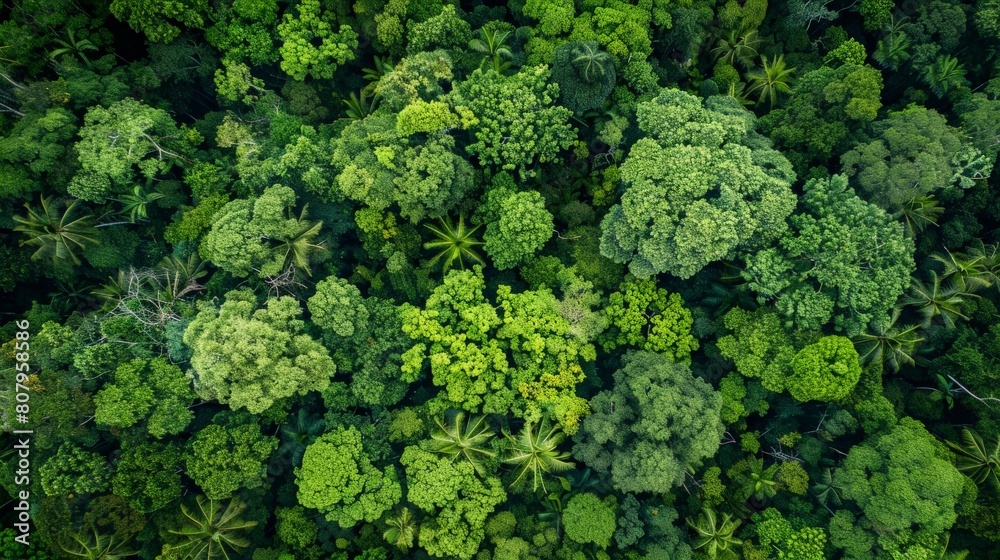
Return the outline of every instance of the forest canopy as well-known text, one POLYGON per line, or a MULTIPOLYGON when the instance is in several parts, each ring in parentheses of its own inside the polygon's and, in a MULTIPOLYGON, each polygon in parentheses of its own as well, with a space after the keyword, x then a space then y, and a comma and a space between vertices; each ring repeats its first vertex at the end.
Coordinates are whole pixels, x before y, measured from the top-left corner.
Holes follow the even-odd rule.
POLYGON ((996 0, 221 0, 20 0, 0 7, 0 422, 1 559, 278 560, 821 560, 954 560, 996 558, 1000 540, 1000 4, 996 0))

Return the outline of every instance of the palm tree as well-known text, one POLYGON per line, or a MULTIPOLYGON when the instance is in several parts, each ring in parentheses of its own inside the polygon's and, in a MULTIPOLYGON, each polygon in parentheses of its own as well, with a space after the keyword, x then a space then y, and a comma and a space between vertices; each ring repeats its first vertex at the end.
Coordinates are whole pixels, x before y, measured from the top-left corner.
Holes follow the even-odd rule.
POLYGON ((410 512, 408 508, 404 507, 398 516, 391 518, 386 521, 388 528, 383 534, 386 541, 400 549, 405 554, 408 550, 414 546, 418 531, 418 524, 410 512))
POLYGON ((836 506, 842 505, 842 500, 840 494, 842 488, 834 484, 831 468, 828 468, 820 473, 819 481, 813 485, 812 489, 819 503, 830 512, 829 504, 836 506))
POLYGON ((283 265, 281 269, 285 270, 291 265, 303 270, 311 277, 311 270, 309 265, 311 258, 318 254, 325 253, 327 249, 324 243, 315 243, 323 222, 310 222, 306 220, 308 204, 302 210, 298 218, 293 218, 296 222, 289 235, 278 240, 279 244, 273 250, 279 255, 283 254, 283 265))
POLYGON ((976 239, 971 246, 967 248, 967 254, 971 256, 977 256, 982 257, 984 270, 989 274, 989 280, 994 287, 1000 288, 1000 244, 985 245, 981 239, 976 239))
POLYGON ((871 332, 857 335, 852 340, 862 363, 877 362, 890 367, 897 373, 903 364, 915 365, 914 355, 917 347, 924 339, 917 334, 918 325, 910 325, 896 326, 901 314, 901 308, 893 308, 888 318, 884 318, 871 324, 871 332))
POLYGON ((140 554, 138 550, 132 550, 126 546, 127 541, 123 540, 116 541, 116 534, 109 535, 101 534, 91 525, 88 530, 81 530, 71 535, 72 544, 65 546, 60 545, 61 549, 67 554, 74 557, 84 558, 90 560, 116 560, 140 554))
POLYGON ((457 412, 451 424, 446 425, 441 418, 434 418, 438 429, 432 430, 431 439, 426 443, 429 451, 446 455, 456 458, 461 457, 470 462, 475 468, 476 472, 482 476, 486 473, 484 462, 495 456, 494 452, 488 450, 488 443, 494 436, 488 425, 484 416, 473 417, 463 426, 465 412, 457 412))
POLYGON ((372 97, 370 103, 368 100, 368 93, 367 88, 360 91, 360 95, 351 92, 349 98, 342 101, 347 109, 347 120, 355 121, 362 120, 370 114, 374 112, 379 104, 380 98, 377 93, 372 97))
POLYGON ((87 39, 75 39, 74 29, 66 29, 67 38, 66 42, 58 38, 53 41, 60 46, 49 53, 49 57, 54 60, 59 56, 65 54, 74 54, 80 57, 86 66, 90 68, 91 64, 85 53, 87 51, 98 51, 97 47, 87 39))
POLYGON ((290 458, 293 465, 299 465, 306 447, 312 443, 323 433, 326 424, 323 416, 309 416, 306 407, 301 407, 294 420, 287 422, 281 426, 281 444, 278 450, 279 454, 290 458))
POLYGON ((746 92, 750 94, 760 90, 760 95, 757 102, 759 104, 767 97, 770 102, 770 107, 773 108, 777 100, 779 93, 789 93, 791 76, 795 72, 795 68, 787 68, 783 56, 779 55, 772 58, 770 63, 762 57, 762 69, 751 71, 747 75, 751 80, 750 89, 746 92))
POLYGON ((906 61, 910 56, 908 50, 911 45, 909 38, 904 29, 911 24, 905 22, 907 16, 897 19, 894 14, 883 29, 885 37, 879 41, 873 56, 882 66, 897 70, 902 62, 906 61))
POLYGON ((51 299, 51 305, 61 312, 69 312, 84 309, 93 303, 95 298, 93 293, 95 286, 78 277, 68 282, 58 282, 56 291, 48 293, 51 299))
POLYGON ((544 420, 536 428, 531 424, 526 424, 517 437, 504 433, 509 442, 509 453, 503 462, 517 465, 518 474, 513 483, 516 487, 530 474, 532 478, 533 491, 537 491, 540 484, 545 491, 544 476, 549 473, 562 472, 572 469, 575 465, 570 460, 570 453, 557 449, 567 436, 556 426, 549 427, 544 420))
POLYGON ((372 94, 383 76, 393 71, 394 65, 390 59, 383 59, 376 55, 374 58, 374 68, 362 68, 363 77, 368 83, 362 91, 365 94, 372 94))
POLYGON ((891 217, 903 220, 906 234, 911 238, 915 237, 917 232, 921 232, 929 225, 938 226, 937 219, 943 213, 945 209, 939 205, 937 199, 932 195, 915 197, 900 207, 891 217))
POLYGON ((470 229, 466 228, 463 216, 459 216, 458 224, 454 226, 440 219, 441 228, 428 225, 424 225, 439 238, 424 244, 425 249, 442 249, 439 253, 430 260, 429 265, 433 265, 438 261, 444 258, 443 271, 447 272, 455 261, 459 262, 460 267, 464 269, 464 262, 466 258, 485 267, 485 261, 473 248, 484 243, 475 239, 473 235, 481 226, 470 229))
POLYGON ((958 470, 970 477, 977 485, 986 482, 995 486, 1000 486, 1000 438, 995 438, 988 446, 977 433, 967 428, 962 428, 960 443, 945 441, 948 446, 956 454, 958 470))
POLYGON ((164 257, 157 266, 157 274, 151 277, 150 284, 159 297, 166 295, 166 301, 173 301, 194 292, 204 289, 203 285, 199 284, 198 280, 206 275, 205 264, 199 257, 197 253, 193 252, 185 260, 171 255, 164 257))
POLYGON ((125 298, 127 293, 128 279, 125 271, 120 269, 116 277, 108 276, 109 281, 103 284, 91 292, 92 295, 108 303, 112 304, 111 307, 118 302, 125 298))
POLYGON ((29 245, 39 247, 31 257, 35 259, 50 257, 54 262, 69 260, 74 264, 81 264, 74 251, 83 249, 89 244, 96 245, 98 241, 93 216, 89 214, 75 217, 79 200, 75 199, 68 203, 64 211, 59 213, 53 201, 53 196, 41 198, 41 211, 36 210, 25 204, 28 213, 26 217, 14 216, 13 220, 18 223, 13 229, 26 235, 27 239, 21 241, 20 245, 29 245))
MULTIPOLYGON (((468 46, 475 51, 480 53, 487 54, 492 63, 492 68, 498 73, 502 73, 510 67, 511 63, 503 59, 511 59, 514 56, 509 48, 505 43, 511 32, 498 32, 496 29, 488 30, 482 28, 477 31, 478 37, 469 41, 468 46)), ((485 63, 487 59, 482 62, 485 63)))
POLYGON ((967 84, 964 66, 958 63, 958 59, 950 55, 943 54, 938 56, 934 62, 923 69, 922 76, 923 80, 938 97, 942 98, 951 90, 967 84))
POLYGON ((738 62, 746 68, 752 67, 758 55, 757 49, 761 41, 755 29, 745 32, 738 30, 732 30, 724 37, 719 39, 717 46, 710 51, 715 60, 726 60, 731 66, 738 62))
POLYGON ((909 49, 911 45, 909 38, 905 33, 900 32, 890 34, 879 41, 873 54, 873 58, 884 68, 889 68, 895 71, 898 70, 901 64, 910 58, 909 49))
POLYGON ((754 105, 753 101, 749 100, 747 96, 746 85, 744 82, 730 82, 726 95, 733 98, 738 101, 741 105, 748 106, 754 105))
POLYGON ((762 459, 751 459, 751 471, 748 476, 749 488, 754 498, 760 501, 774 496, 777 492, 777 482, 775 479, 778 469, 778 464, 775 463, 764 469, 762 459))
POLYGON ((196 499, 197 510, 193 514, 183 503, 180 510, 186 519, 185 526, 179 530, 168 531, 185 539, 181 544, 170 547, 172 551, 180 552, 184 560, 211 560, 217 558, 233 560, 242 556, 238 551, 249 546, 249 540, 241 534, 258 524, 257 521, 247 521, 238 517, 246 508, 246 504, 236 496, 223 508, 221 503, 198 495, 196 499))
POLYGON ((694 549, 701 549, 710 558, 720 560, 738 560, 739 556, 738 551, 743 543, 733 535, 740 526, 740 522, 727 513, 722 514, 721 519, 714 510, 708 507, 703 507, 696 522, 687 521, 688 525, 698 534, 692 545, 694 549))
POLYGON ((917 308, 917 312, 923 316, 922 326, 928 327, 934 318, 940 316, 947 327, 954 327, 957 319, 969 319, 962 312, 962 308, 965 301, 964 297, 978 297, 973 294, 963 291, 963 286, 953 280, 943 285, 942 278, 932 271, 932 279, 930 284, 926 284, 916 278, 912 279, 910 295, 903 301, 904 305, 912 306, 917 308))
POLYGON ((947 378, 940 374, 935 374, 934 377, 937 382, 937 387, 918 387, 916 389, 932 391, 933 393, 932 398, 936 401, 943 401, 949 410, 953 409, 955 403, 955 399, 964 393, 959 383, 951 376, 947 378))
POLYGON ((588 41, 573 50, 572 54, 573 56, 572 63, 576 68, 581 70, 582 76, 586 82, 592 82, 600 77, 604 77, 608 72, 607 68, 611 67, 612 62, 609 54, 601 51, 596 47, 596 43, 588 41))
POLYGON ((125 195, 121 198, 112 199, 123 204, 121 213, 129 215, 130 220, 133 224, 138 219, 143 219, 147 218, 147 206, 154 201, 163 197, 164 195, 156 192, 142 193, 142 187, 135 185, 131 193, 125 195))
POLYGON ((944 269, 941 275, 942 280, 954 278, 960 285, 963 291, 972 293, 991 286, 995 277, 987 267, 986 256, 982 254, 973 254, 953 253, 946 248, 946 254, 942 255, 938 253, 932 254, 931 258, 942 264, 944 269))

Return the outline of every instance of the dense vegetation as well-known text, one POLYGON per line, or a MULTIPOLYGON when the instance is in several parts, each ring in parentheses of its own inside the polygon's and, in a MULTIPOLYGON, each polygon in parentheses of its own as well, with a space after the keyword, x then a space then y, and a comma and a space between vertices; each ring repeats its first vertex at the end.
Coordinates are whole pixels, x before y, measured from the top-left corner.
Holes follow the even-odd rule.
POLYGON ((479 0, 17 0, 0 7, 0 337, 3 527, 13 525, 12 498, 31 490, 31 546, 16 543, 14 529, 0 531, 0 556, 6 559, 287 560, 438 558, 469 560, 995 559, 1000 540, 1000 174, 993 172, 1000 149, 1000 0, 479 0), (30 322, 31 486, 15 484, 15 374, 22 321, 30 322))

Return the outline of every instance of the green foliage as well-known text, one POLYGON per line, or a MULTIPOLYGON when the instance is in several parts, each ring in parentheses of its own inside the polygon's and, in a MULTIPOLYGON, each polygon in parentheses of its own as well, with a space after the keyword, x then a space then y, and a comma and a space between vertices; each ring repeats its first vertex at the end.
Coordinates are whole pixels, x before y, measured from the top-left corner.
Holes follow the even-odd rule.
POLYGON ((904 364, 915 365, 915 352, 917 347, 924 339, 916 334, 918 325, 903 325, 897 326, 901 313, 900 308, 894 308, 888 317, 874 320, 870 323, 868 332, 859 334, 852 339, 858 352, 862 363, 872 362, 890 367, 894 371, 899 371, 904 364))
POLYGON ((0 27, 0 290, 4 293, 0 367, 9 383, 0 388, 0 500, 16 506, 11 521, 31 517, 30 547, 0 531, 0 559, 139 558, 146 560, 384 560, 404 557, 461 560, 952 560, 993 557, 1000 538, 1000 342, 997 154, 1000 150, 1000 0, 835 3, 830 0, 527 0, 462 2, 429 0, 19 0, 3 5, 0 27), (17 444, 30 434, 30 470, 17 444))
POLYGON ((409 508, 404 507, 398 516, 390 517, 386 522, 387 528, 383 534, 383 536, 388 543, 395 546, 404 553, 414 546, 419 530, 419 526, 410 512, 409 508))
POLYGON ((848 396, 861 377, 861 368, 858 358, 858 354, 850 340, 840 336, 825 336, 815 343, 804 347, 795 356, 791 364, 791 373, 786 382, 789 392, 799 401, 819 400, 824 401, 839 401, 848 396))
POLYGON ((281 541, 298 550, 304 550, 315 542, 318 532, 318 526, 308 515, 304 507, 298 506, 288 508, 276 508, 276 532, 281 541))
POLYGON ((544 66, 526 67, 510 77, 494 71, 476 70, 467 80, 458 84, 455 93, 455 103, 469 108, 479 122, 470 128, 476 140, 465 148, 469 153, 477 156, 482 164, 512 172, 517 170, 522 177, 533 175, 528 168, 536 162, 543 163, 560 161, 559 151, 568 149, 575 139, 575 131, 569 123, 570 110, 555 104, 560 86, 548 82, 550 71, 544 66))
POLYGON ((0 190, 5 197, 23 196, 25 192, 36 189, 38 185, 33 179, 43 177, 56 181, 63 181, 73 172, 72 159, 68 154, 69 144, 77 132, 77 120, 73 113, 62 107, 54 107, 42 112, 33 112, 22 117, 0 138, 0 160, 10 164, 1 166, 4 188, 0 190), (19 175, 21 180, 10 180, 19 175), (5 184, 9 182, 21 184, 5 184))
POLYGON ((419 99, 429 101, 445 93, 445 86, 450 84, 453 78, 453 61, 446 51, 438 50, 430 52, 422 52, 404 58, 381 77, 375 86, 374 90, 377 97, 383 100, 384 106, 396 111, 419 99))
POLYGON ((852 448, 842 466, 834 472, 834 482, 843 488, 843 498, 855 501, 864 513, 866 520, 881 533, 908 533, 915 526, 920 529, 937 533, 949 529, 957 518, 955 508, 963 489, 963 475, 948 461, 946 449, 932 437, 919 421, 904 417, 891 431, 852 448))
POLYGON ((111 535, 99 533, 97 529, 91 526, 89 527, 81 527, 71 535, 72 544, 68 546, 61 546, 62 550, 70 556, 84 558, 91 560, 119 560, 139 553, 129 546, 126 539, 118 538, 118 535, 111 535))
POLYGON ((303 457, 302 466, 295 471, 299 503, 306 507, 316 509, 325 514, 327 520, 338 523, 342 528, 349 528, 362 521, 373 522, 397 504, 401 496, 401 489, 395 469, 391 467, 381 470, 374 466, 362 447, 362 434, 352 426, 346 428, 340 427, 323 435, 307 448, 303 457))
POLYGON ((939 190, 958 183, 961 173, 953 158, 965 146, 959 130, 949 126, 945 118, 936 111, 913 105, 902 111, 891 113, 887 119, 876 123, 874 129, 879 138, 869 143, 859 145, 841 157, 845 172, 855 180, 867 199, 886 209, 896 210, 915 198, 932 194, 939 190))
POLYGON ((757 103, 762 103, 766 97, 769 101, 771 109, 775 106, 779 93, 788 93, 790 89, 791 77, 796 68, 788 68, 782 56, 774 56, 770 62, 762 58, 762 69, 748 72, 748 77, 752 80, 747 95, 759 91, 760 93, 757 103))
POLYGON ((570 499, 563 511, 563 521, 567 538, 577 543, 586 544, 592 543, 603 549, 609 546, 616 527, 616 514, 617 504, 615 499, 612 495, 602 501, 597 495, 590 493, 580 493, 570 499))
POLYGON ((249 545, 248 531, 257 525, 257 521, 245 520, 240 517, 248 506, 239 498, 234 498, 227 503, 223 503, 197 495, 194 508, 188 508, 187 504, 182 504, 183 525, 177 529, 170 529, 170 533, 177 536, 180 542, 175 545, 165 545, 162 557, 166 559, 174 557, 195 560, 212 560, 216 558, 231 559, 230 554, 237 554, 249 545))
POLYGON ((716 47, 711 50, 711 54, 715 57, 716 61, 723 61, 732 67, 738 62, 745 68, 752 68, 758 56, 758 51, 761 41, 756 30, 752 29, 741 30, 733 29, 719 39, 716 47))
POLYGON ((184 459, 184 452, 181 446, 173 443, 163 444, 152 442, 146 442, 135 446, 124 448, 115 466, 115 472, 112 482, 112 487, 116 495, 125 499, 129 506, 142 513, 147 514, 160 510, 180 498, 183 491, 180 474, 184 459))
POLYGON ((554 420, 568 433, 576 432, 580 418, 587 413, 586 401, 575 394, 575 386, 583 380, 582 362, 594 360, 596 352, 589 340, 570 337, 571 325, 560 313, 558 301, 550 290, 543 289, 514 293, 509 286, 499 286, 495 305, 484 296, 485 281, 481 270, 451 270, 428 299, 423 310, 407 304, 402 308, 403 330, 417 343, 403 354, 403 380, 417 380, 429 360, 432 384, 443 388, 434 406, 441 410, 454 407, 472 412, 499 413, 512 412, 529 420, 539 420, 543 415, 554 420))
POLYGON ((142 193, 142 187, 137 185, 133 188, 132 192, 115 199, 124 206, 120 212, 123 216, 128 214, 130 222, 134 223, 139 219, 144 220, 148 218, 148 208, 151 203, 163 197, 162 193, 154 192, 142 193))
POLYGON ((779 316, 772 309, 764 307, 752 312, 737 308, 732 309, 723 317, 723 325, 733 333, 718 338, 717 344, 722 355, 734 361, 737 371, 745 377, 759 379, 764 388, 774 392, 782 392, 791 373, 792 362, 796 354, 791 338, 782 326, 779 316))
POLYGON ((879 71, 865 64, 845 63, 838 65, 832 59, 828 64, 803 74, 794 84, 785 107, 773 111, 761 119, 760 130, 771 137, 802 174, 809 165, 825 164, 830 158, 847 150, 852 144, 864 125, 874 120, 880 108, 883 79, 879 71))
POLYGON ((312 222, 306 219, 308 204, 297 216, 292 212, 297 197, 291 188, 280 185, 274 185, 265 189, 259 197, 250 200, 240 199, 228 203, 212 217, 212 226, 199 249, 203 257, 235 275, 246 276, 253 272, 258 272, 260 276, 277 276, 291 267, 311 274, 311 263, 326 252, 326 246, 317 239, 323 222, 312 222))
POLYGON ((409 27, 407 35, 407 50, 408 54, 431 51, 437 48, 452 49, 463 49, 472 38, 471 25, 458 12, 453 5, 448 4, 443 6, 440 13, 421 22, 412 22, 409 27))
POLYGON ((629 275, 621 284, 618 291, 610 294, 605 311, 610 327, 608 331, 600 336, 599 341, 606 350, 612 350, 625 345, 667 355, 676 361, 690 363, 690 354, 699 348, 698 341, 690 334, 693 318, 679 294, 671 294, 656 285, 652 279, 641 280, 629 275))
POLYGON ((614 206, 602 222, 601 253, 617 262, 629 262, 630 271, 642 279, 663 271, 682 278, 689 278, 708 264, 731 256, 737 249, 758 247, 778 238, 785 229, 785 218, 793 211, 795 198, 789 187, 794 177, 783 157, 767 148, 753 150, 744 145, 752 131, 753 116, 739 108, 722 102, 704 106, 698 98, 678 90, 663 90, 654 100, 640 104, 638 110, 639 127, 647 134, 634 144, 621 168, 622 178, 626 185, 621 204, 614 206), (775 158, 777 166, 763 166, 767 158, 775 158))
POLYGON ((438 238, 423 244, 425 249, 441 249, 432 259, 429 264, 433 265, 442 260, 442 267, 445 273, 450 269, 456 259, 463 270, 467 259, 482 266, 486 264, 476 251, 475 247, 484 244, 472 236, 481 226, 477 226, 470 229, 466 228, 463 216, 459 216, 458 224, 454 225, 442 219, 440 223, 440 228, 429 225, 424 226, 438 238))
POLYGON ((66 209, 60 214, 51 196, 41 198, 41 210, 35 210, 26 203, 27 216, 14 216, 13 220, 18 224, 13 229, 27 236, 19 244, 37 247, 31 259, 51 258, 56 263, 68 260, 74 264, 80 264, 76 252, 98 243, 97 231, 94 227, 94 218, 90 213, 76 217, 78 200, 67 202, 66 209))
POLYGON ((122 194, 131 188, 134 183, 136 168, 146 180, 170 170, 174 164, 187 162, 187 156, 202 139, 196 130, 177 126, 172 117, 164 110, 151 107, 129 97, 112 104, 108 107, 94 106, 86 113, 75 148, 79 156, 80 169, 67 188, 68 193, 83 200, 100 203, 115 194, 122 194))
POLYGON ((988 483, 996 488, 1000 483, 1000 440, 996 440, 988 444, 975 432, 964 427, 961 431, 960 443, 944 441, 957 457, 957 466, 959 471, 965 474, 978 484, 988 483))
POLYGON ((600 50, 595 41, 567 42, 555 49, 555 57, 552 67, 552 80, 559 85, 559 103, 579 115, 589 110, 601 107, 614 88, 616 81, 616 71, 611 56, 600 50))
POLYGON ((55 455, 49 458, 39 468, 42 488, 47 496, 96 493, 108 488, 110 480, 111 468, 103 456, 95 452, 89 452, 72 443, 67 442, 61 445, 55 455))
POLYGON ((149 360, 135 360, 122 365, 115 370, 113 382, 107 384, 94 396, 95 420, 98 424, 119 428, 128 428, 146 419, 145 428, 156 438, 181 433, 195 416, 189 409, 194 400, 194 393, 191 389, 190 382, 179 368, 160 358, 149 360))
POLYGON ((325 390, 336 368, 326 349, 303 332, 305 323, 299 318, 302 311, 298 301, 288 296, 268 300, 266 308, 256 309, 256 299, 249 292, 228 292, 220 308, 205 304, 185 331, 184 342, 193 349, 192 363, 195 391, 203 399, 220 401, 235 410, 245 409, 254 414, 259 414, 272 406, 277 401, 293 395, 325 390))
POLYGON ((538 192, 516 192, 503 186, 487 192, 476 218, 485 223, 486 227, 483 237, 484 241, 484 249, 498 270, 506 270, 522 264, 538 251, 553 234, 554 226, 551 213, 545 209, 545 201, 538 192))
POLYGON ((222 10, 218 13, 214 24, 206 29, 205 35, 208 42, 223 53, 223 65, 238 67, 241 60, 257 65, 261 65, 277 61, 279 57, 278 49, 274 45, 275 26, 278 20, 278 4, 276 0, 237 0, 232 3, 231 10, 222 10))
POLYGON ((204 17, 210 8, 206 0, 178 0, 167 2, 161 2, 157 0, 113 0, 109 7, 112 14, 117 18, 128 23, 132 29, 145 35, 150 41, 168 43, 176 39, 182 32, 181 26, 200 29, 204 24, 204 17))
POLYGON ((591 401, 592 414, 585 419, 575 439, 574 456, 599 472, 609 473, 616 489, 625 492, 666 492, 683 481, 686 470, 717 451, 723 428, 718 416, 722 399, 707 383, 692 376, 688 366, 677 363, 662 355, 641 351, 627 353, 623 360, 624 366, 614 374, 614 389, 597 394, 591 401))
POLYGON ((252 104, 264 90, 264 84, 263 80, 253 77, 250 72, 250 67, 243 63, 225 59, 223 63, 223 68, 216 71, 214 77, 217 93, 223 99, 230 102, 241 101, 246 104, 252 104))
POLYGON ((53 557, 46 551, 44 547, 38 544, 38 540, 34 539, 30 539, 27 546, 18 541, 14 540, 17 534, 13 528, 6 528, 0 532, 0 553, 9 560, 51 560, 53 557))
POLYGON ((331 276, 319 282, 316 286, 316 293, 308 301, 308 307, 312 322, 326 331, 330 331, 340 337, 351 337, 358 331, 367 330, 370 315, 358 288, 342 279, 331 276))
POLYGON ((779 511, 773 508, 767 508, 762 512, 754 515, 753 531, 759 536, 761 546, 767 549, 777 549, 778 553, 776 557, 780 559, 821 560, 825 559, 824 548, 826 541, 826 532, 822 529, 814 527, 803 527, 796 529, 791 522, 783 517, 779 511))
POLYGON ((932 271, 930 283, 926 283, 915 278, 911 280, 910 294, 901 302, 905 305, 915 307, 918 313, 923 319, 921 323, 922 327, 928 327, 935 318, 940 317, 945 325, 950 328, 954 327, 959 319, 968 319, 963 310, 967 302, 967 298, 976 297, 967 291, 965 286, 954 279, 944 280, 932 271))
POLYGON ((478 68, 483 69, 487 61, 491 62, 492 69, 500 75, 510 68, 511 64, 504 59, 513 58, 513 54, 506 42, 510 37, 510 31, 502 31, 496 28, 488 29, 484 28, 477 30, 477 38, 471 39, 468 43, 468 47, 477 52, 487 54, 488 58, 482 60, 478 68))
POLYGON ((703 549, 710 558, 724 560, 738 560, 742 541, 734 536, 740 525, 739 519, 735 519, 728 513, 720 514, 710 507, 703 507, 695 523, 688 520, 689 525, 697 535, 692 544, 695 550, 703 549))
POLYGON ((571 453, 557 449, 566 437, 556 426, 548 426, 544 420, 536 428, 530 424, 526 424, 516 437, 505 433, 509 443, 508 453, 504 460, 505 463, 516 465, 517 475, 513 484, 515 486, 525 481, 530 472, 532 480, 532 491, 536 493, 539 485, 545 490, 544 475, 551 473, 560 473, 571 469, 575 466, 569 461, 571 453))
POLYGON ((281 23, 276 27, 282 42, 280 49, 281 61, 280 68, 295 80, 304 80, 307 76, 316 79, 330 79, 338 67, 355 58, 354 49, 358 48, 358 34, 349 26, 340 24, 338 32, 334 30, 328 13, 321 13, 320 0, 302 0, 298 3, 296 16, 286 12, 281 23))
POLYGON ((933 62, 924 67, 921 77, 937 97, 942 98, 951 91, 967 86, 968 82, 965 77, 966 71, 963 65, 959 63, 958 59, 952 56, 941 54, 933 62))
POLYGON ((866 30, 872 31, 880 29, 891 20, 891 13, 894 7, 894 3, 890 0, 862 0, 859 11, 864 19, 864 26, 866 30))
POLYGON ((261 486, 266 472, 265 462, 278 447, 277 438, 260 434, 260 427, 254 419, 244 414, 222 412, 207 426, 198 431, 190 441, 190 451, 186 461, 186 472, 211 500, 229 499, 238 489, 253 489, 261 486))
POLYGON ((497 454, 489 450, 489 443, 495 435, 488 425, 484 416, 471 417, 466 423, 464 412, 457 412, 449 424, 445 425, 441 418, 434 418, 438 429, 431 429, 430 440, 426 442, 425 449, 457 459, 461 458, 473 465, 479 475, 484 476, 487 472, 485 463, 497 454))
MULTIPOLYGON (((396 204, 399 208, 399 214, 414 223, 426 218, 443 218, 474 187, 473 168, 467 161, 454 153, 455 141, 453 137, 439 132, 438 125, 426 125, 424 114, 420 123, 408 121, 408 108, 404 109, 397 118, 387 113, 377 113, 350 124, 333 144, 332 162, 336 175, 331 194, 357 201, 381 212, 396 204), (423 136, 414 127, 432 128, 436 134, 424 141, 419 140, 423 136), (399 132, 413 133, 412 138, 399 132)), ((420 106, 447 109, 446 114, 457 119, 443 103, 435 102, 427 104, 416 98, 408 107, 420 106)), ((388 80, 388 75, 380 84, 388 80)))
POLYGON ((472 464, 465 461, 454 461, 411 446, 405 449, 399 463, 406 469, 407 489, 407 500, 425 512, 428 516, 420 526, 418 541, 431 557, 453 556, 466 560, 472 559, 484 537, 484 528, 487 518, 507 497, 498 478, 488 476, 481 480, 476 475, 472 464))
POLYGON ((833 320, 837 328, 852 336, 858 334, 874 319, 884 317, 909 284, 913 268, 913 241, 904 235, 903 228, 880 209, 856 197, 843 175, 824 180, 811 180, 805 184, 799 212, 790 218, 791 227, 781 239, 779 247, 764 250, 747 258, 747 266, 743 273, 751 288, 763 298, 777 298, 776 307, 792 323, 801 328, 816 329, 833 320))

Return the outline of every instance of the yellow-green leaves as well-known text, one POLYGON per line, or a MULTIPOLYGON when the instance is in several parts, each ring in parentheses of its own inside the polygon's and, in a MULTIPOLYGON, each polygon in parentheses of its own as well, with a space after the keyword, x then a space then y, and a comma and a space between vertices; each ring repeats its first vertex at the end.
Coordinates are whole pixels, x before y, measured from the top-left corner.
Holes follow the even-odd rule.
POLYGON ((822 401, 840 401, 850 394, 860 378, 861 370, 857 352, 849 339, 839 336, 825 336, 815 343, 805 347, 797 353, 791 364, 792 374, 787 381, 788 391, 799 401, 817 400, 822 401))
POLYGON ((621 168, 621 177, 626 186, 619 205, 614 206, 602 222, 601 253, 617 262, 628 262, 632 273, 642 279, 664 271, 681 278, 689 278, 707 265, 725 258, 741 248, 755 247, 777 238, 786 227, 784 220, 794 209, 795 198, 789 186, 794 179, 780 155, 766 147, 751 149, 742 144, 753 129, 754 116, 741 108, 716 99, 705 108, 697 97, 677 90, 664 90, 654 100, 640 104, 637 111, 639 126, 648 135, 636 142, 621 168))
POLYGON ((318 79, 330 79, 337 67, 355 58, 354 51, 358 45, 358 35, 350 26, 342 25, 335 33, 329 19, 329 14, 320 14, 320 0, 302 0, 298 5, 298 17, 294 17, 291 13, 286 13, 282 22, 278 27, 278 33, 283 42, 280 51, 282 59, 281 68, 294 79, 303 80, 308 76, 318 79))
POLYGON ((350 528, 362 521, 374 522, 401 499, 401 488, 394 468, 388 467, 383 471, 373 466, 369 457, 362 448, 362 435, 354 426, 346 428, 341 427, 324 435, 306 449, 301 466, 295 470, 299 503, 306 507, 317 509, 330 521, 334 521, 344 528, 350 528))
POLYGON ((433 383, 444 388, 433 403, 439 410, 455 407, 474 412, 515 414, 534 421, 544 416, 554 419, 567 433, 575 433, 580 419, 588 412, 586 401, 575 394, 576 385, 583 380, 582 362, 595 358, 593 345, 571 335, 571 324, 560 313, 559 300, 547 289, 515 293, 507 286, 499 286, 495 304, 484 296, 485 281, 480 268, 473 270, 452 270, 428 299, 423 310, 406 304, 402 309, 403 329, 416 343, 404 354, 402 370, 405 381, 416 381, 428 362, 433 383))
POLYGON ((690 354, 699 347, 698 341, 689 333, 694 320, 679 294, 670 294, 650 279, 642 280, 630 276, 620 285, 620 290, 609 295, 605 312, 612 328, 600 337, 601 344, 607 351, 626 345, 667 355, 676 361, 690 363, 690 354))
POLYGON ((282 297, 269 300, 265 308, 257 309, 253 295, 246 292, 230 292, 220 308, 205 306, 185 331, 184 340, 195 351, 190 361, 194 370, 195 390, 203 399, 221 401, 235 410, 244 409, 258 415, 269 408, 278 400, 297 394, 325 390, 336 369, 325 348, 305 334, 299 303, 291 297, 282 297))

